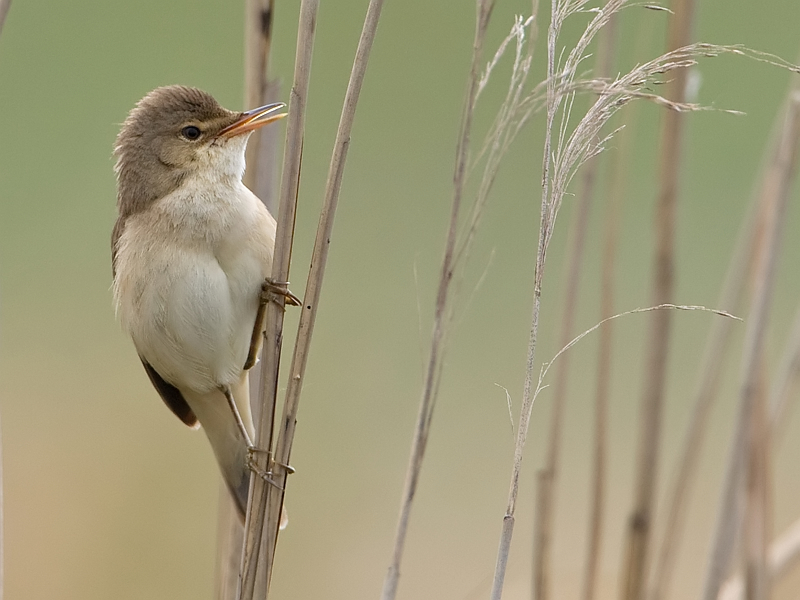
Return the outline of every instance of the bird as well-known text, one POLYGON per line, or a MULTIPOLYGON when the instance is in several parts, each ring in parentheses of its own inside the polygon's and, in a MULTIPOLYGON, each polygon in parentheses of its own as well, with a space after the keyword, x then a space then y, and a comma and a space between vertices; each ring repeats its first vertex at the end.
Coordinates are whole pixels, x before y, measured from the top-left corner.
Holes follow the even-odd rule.
POLYGON ((242 520, 245 514, 249 483, 249 459, 254 431, 251 413, 247 370, 254 364, 263 329, 263 307, 278 293, 288 305, 300 303, 284 284, 270 280, 277 222, 258 197, 243 184, 246 144, 252 131, 286 116, 284 103, 274 103, 241 113, 223 108, 210 94, 193 87, 173 85, 152 90, 135 105, 122 125, 114 146, 118 217, 112 231, 111 248, 115 313, 124 331, 130 336, 146 373, 162 400, 184 424, 205 432, 242 520))

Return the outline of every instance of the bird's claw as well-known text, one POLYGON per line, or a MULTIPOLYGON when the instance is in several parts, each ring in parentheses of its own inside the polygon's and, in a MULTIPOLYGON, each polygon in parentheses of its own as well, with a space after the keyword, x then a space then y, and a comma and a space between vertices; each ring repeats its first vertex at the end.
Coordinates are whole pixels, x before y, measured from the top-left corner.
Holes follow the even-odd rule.
POLYGON ((285 469, 288 474, 295 474, 295 469, 289 465, 281 463, 272 459, 272 453, 268 450, 263 449, 252 446, 248 446, 247 451, 247 467, 267 483, 282 491, 286 491, 280 484, 273 479, 275 474, 272 470, 266 471, 260 468, 253 456, 258 453, 264 453, 268 454, 268 461, 270 466, 277 465, 285 469))
POLYGON ((266 303, 270 301, 275 302, 282 306, 286 305, 297 306, 301 306, 303 301, 299 298, 288 289, 289 282, 284 282, 276 281, 268 277, 262 284, 261 300, 266 303))

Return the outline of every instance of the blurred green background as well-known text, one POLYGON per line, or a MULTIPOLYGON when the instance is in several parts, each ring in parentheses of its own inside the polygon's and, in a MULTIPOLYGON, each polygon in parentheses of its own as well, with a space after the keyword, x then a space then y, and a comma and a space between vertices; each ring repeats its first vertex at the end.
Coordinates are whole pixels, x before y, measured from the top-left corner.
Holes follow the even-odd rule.
MULTIPOLYGON (((162 405, 114 318, 110 291, 109 238, 116 211, 111 149, 119 125, 137 100, 154 87, 177 82, 202 87, 231 109, 243 108, 243 2, 139 1, 15 2, 0 38, 0 377, 4 472, 6 597, 10 599, 212 599, 218 475, 205 437, 182 426, 162 405)), ((472 41, 473 2, 387 1, 358 111, 299 421, 287 504, 292 524, 281 536, 273 598, 377 598, 388 562, 429 339, 432 308, 450 202, 454 148, 472 41)), ((513 441, 503 385, 511 392, 517 415, 522 387, 538 220, 542 127, 539 119, 519 137, 499 176, 470 261, 410 531, 400 586, 401 599, 487 598, 508 487, 513 441)), ((773 120, 789 81, 788 72, 743 59, 725 57, 702 62, 700 102, 747 112, 743 118, 717 112, 689 115, 678 229, 677 302, 713 306, 773 120)), ((292 286, 302 293, 335 128, 367 0, 321 3, 312 76, 292 286)), ((596 337, 588 337, 573 352, 553 560, 555 598, 574 598, 579 593, 585 553, 596 337)), ((606 530, 600 577, 602 598, 615 597, 624 522, 629 509, 647 316, 636 315, 617 321, 610 421, 611 440, 606 530)), ((635 131, 619 243, 618 310, 649 305, 652 216, 659 109, 642 105, 635 131)), ((698 593, 735 409, 742 326, 737 326, 721 399, 714 411, 672 597, 698 593)), ((793 0, 708 0, 698 4, 696 39, 718 43, 741 43, 791 59, 797 56, 800 4, 793 0)), ((663 493, 684 431, 696 366, 712 316, 680 312, 673 338, 659 491, 663 493)), ((549 390, 534 408, 505 597, 528 598, 534 472, 541 464, 550 411, 549 390)), ((800 292, 798 210, 791 208, 770 329, 769 356, 774 365, 800 292)), ((556 352, 563 294, 562 265, 572 200, 565 199, 546 271, 539 356, 546 361, 556 352)), ((780 531, 800 514, 800 423, 794 417, 775 461, 775 530, 780 531)), ((622 17, 621 64, 628 67, 662 52, 667 14, 630 7, 622 17)), ((603 205, 597 202, 592 213, 578 323, 581 331, 599 320, 598 284, 603 205)), ((297 2, 278 2, 272 69, 289 88, 294 57, 297 2)), ((498 0, 487 46, 492 52, 511 26, 513 15, 531 10, 524 0, 498 0)), ((508 65, 503 66, 479 105, 475 139, 480 141, 505 90, 508 65)), ((781 584, 778 597, 792 598, 800 577, 781 584)), ((540 44, 532 81, 544 72, 540 44)), ((584 21, 576 17, 566 32, 574 34, 584 21)))

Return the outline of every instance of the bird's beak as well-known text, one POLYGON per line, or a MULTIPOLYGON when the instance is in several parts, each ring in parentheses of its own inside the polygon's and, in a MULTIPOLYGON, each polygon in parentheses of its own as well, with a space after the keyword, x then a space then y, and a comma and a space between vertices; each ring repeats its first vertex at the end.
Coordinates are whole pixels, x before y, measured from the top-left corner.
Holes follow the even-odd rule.
POLYGON ((219 132, 218 137, 222 137, 229 138, 250 132, 265 125, 285 117, 289 113, 277 112, 286 107, 285 103, 273 103, 261 107, 244 112, 241 115, 236 121, 219 132))

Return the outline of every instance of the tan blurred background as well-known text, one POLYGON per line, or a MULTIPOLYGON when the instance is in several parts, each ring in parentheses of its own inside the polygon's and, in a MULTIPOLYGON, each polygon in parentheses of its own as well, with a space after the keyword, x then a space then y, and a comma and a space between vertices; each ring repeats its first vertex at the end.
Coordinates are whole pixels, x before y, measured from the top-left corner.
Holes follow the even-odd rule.
MULTIPOLYGON (((242 107, 243 1, 32 2, 14 1, 0 40, 0 395, 4 473, 6 597, 11 600, 212 599, 218 475, 204 435, 186 429, 162 405, 114 318, 110 295, 109 236, 116 212, 111 147, 120 123, 136 101, 153 87, 177 82, 202 87, 234 110, 242 107)), ((297 432, 287 504, 292 522, 280 539, 273 598, 376 599, 388 563, 429 336, 434 295, 450 200, 454 147, 472 40, 473 2, 387 1, 357 116, 297 432)), ((513 444, 503 385, 513 394, 515 417, 521 395, 538 218, 542 123, 538 120, 519 138, 500 174, 467 271, 458 325, 451 343, 402 571, 400 599, 459 599, 487 597, 506 498, 513 444), (466 302, 485 270, 485 282, 466 302)), ((790 76, 786 72, 741 58, 704 60, 699 101, 748 113, 743 117, 708 112, 689 117, 679 221, 678 303, 714 305, 765 142, 790 76)), ((312 75, 292 288, 302 292, 333 136, 367 0, 322 3, 312 75)), ((554 552, 554 598, 578 597, 585 553, 596 336, 574 349, 554 552)), ((610 487, 600 579, 602 598, 615 598, 623 526, 630 507, 646 315, 617 321, 611 413, 610 487)), ((637 125, 619 243, 618 308, 648 305, 658 109, 643 105, 637 125)), ((701 467, 672 597, 691 597, 699 592, 734 411, 742 326, 738 327, 701 467)), ((799 49, 800 2, 789 1, 706 0, 698 5, 696 37, 706 42, 739 43, 794 59, 799 49)), ((699 313, 676 314, 659 491, 663 493, 684 430, 693 381, 711 316, 699 313)), ((549 424, 550 396, 546 391, 534 407, 506 598, 529 598, 533 484, 549 424)), ((769 357, 776 360, 800 292, 798 210, 791 208, 772 317, 769 357)), ((775 524, 777 532, 800 515, 800 421, 795 414, 775 463, 775 524)), ((562 303, 562 261, 572 201, 565 200, 546 271, 539 358, 554 355, 562 303)), ((662 52, 667 14, 630 7, 622 19, 621 61, 628 67, 662 52)), ((598 260, 603 207, 594 205, 578 320, 581 330, 598 321, 598 260)), ((273 67, 288 89, 292 71, 297 2, 278 2, 273 67)), ((530 11, 524 0, 499 0, 487 45, 493 50, 511 26, 513 15, 530 11)), ((504 90, 505 65, 479 106, 476 141, 488 125, 504 90)), ((779 587, 780 597, 795 598, 800 576, 779 587)), ((540 48, 534 78, 544 72, 540 48)))

